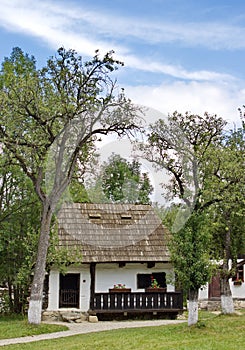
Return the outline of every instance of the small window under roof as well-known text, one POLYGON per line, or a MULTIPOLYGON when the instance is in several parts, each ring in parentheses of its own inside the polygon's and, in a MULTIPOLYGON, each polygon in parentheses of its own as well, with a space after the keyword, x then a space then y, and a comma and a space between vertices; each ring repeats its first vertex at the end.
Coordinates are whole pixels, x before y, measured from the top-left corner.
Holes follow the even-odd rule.
POLYGON ((121 214, 121 219, 130 220, 132 218, 131 214, 121 214))
POLYGON ((90 219, 100 219, 101 218, 101 214, 97 213, 90 213, 89 216, 90 219))

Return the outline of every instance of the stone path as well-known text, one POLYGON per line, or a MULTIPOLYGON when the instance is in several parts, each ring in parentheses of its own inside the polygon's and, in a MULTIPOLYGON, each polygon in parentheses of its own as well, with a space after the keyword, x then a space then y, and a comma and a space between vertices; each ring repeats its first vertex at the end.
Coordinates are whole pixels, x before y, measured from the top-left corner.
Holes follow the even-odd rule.
POLYGON ((152 320, 148 321, 103 321, 96 323, 92 323, 84 321, 84 322, 78 324, 74 323, 55 323, 58 324, 64 324, 68 326, 70 330, 64 331, 39 335, 23 337, 19 338, 8 339, 4 339, 0 340, 0 346, 8 345, 13 344, 26 343, 38 341, 43 340, 53 339, 87 333, 124 328, 134 328, 152 326, 157 326, 173 324, 184 322, 187 322, 184 320, 152 320))

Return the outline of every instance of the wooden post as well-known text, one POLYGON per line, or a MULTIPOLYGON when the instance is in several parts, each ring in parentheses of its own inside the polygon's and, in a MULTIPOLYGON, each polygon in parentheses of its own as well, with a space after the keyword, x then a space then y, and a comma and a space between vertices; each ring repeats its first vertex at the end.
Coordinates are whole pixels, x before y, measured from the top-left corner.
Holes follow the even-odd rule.
POLYGON ((96 267, 96 263, 92 263, 94 262, 90 263, 90 278, 91 282, 90 287, 90 307, 91 311, 93 308, 93 304, 95 303, 93 303, 95 292, 95 277, 96 267))

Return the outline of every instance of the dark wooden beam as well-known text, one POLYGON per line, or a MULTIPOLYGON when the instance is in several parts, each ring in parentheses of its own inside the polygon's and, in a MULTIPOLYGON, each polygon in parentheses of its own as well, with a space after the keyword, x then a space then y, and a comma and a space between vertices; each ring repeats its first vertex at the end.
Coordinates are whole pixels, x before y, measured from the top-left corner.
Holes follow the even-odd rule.
POLYGON ((90 287, 90 309, 92 309, 93 302, 95 293, 95 281, 96 267, 96 263, 92 263, 94 262, 90 263, 90 278, 91 282, 90 287))
POLYGON ((147 268, 151 268, 155 267, 155 262, 147 262, 147 268))
POLYGON ((119 268, 121 268, 125 267, 126 263, 127 262, 119 262, 119 268))

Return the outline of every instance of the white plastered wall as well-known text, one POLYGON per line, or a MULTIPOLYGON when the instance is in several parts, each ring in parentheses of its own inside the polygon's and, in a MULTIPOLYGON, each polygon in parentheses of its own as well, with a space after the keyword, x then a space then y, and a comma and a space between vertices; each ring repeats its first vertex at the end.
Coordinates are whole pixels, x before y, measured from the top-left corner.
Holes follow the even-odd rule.
MULTIPOLYGON (((244 282, 240 285, 234 285, 234 281, 233 283, 232 279, 229 280, 232 294, 233 298, 241 299, 245 299, 245 264, 243 267, 243 280, 244 282)), ((237 261, 238 263, 242 261, 242 259, 238 259, 237 261)))
MULTIPOLYGON (((143 273, 166 272, 167 283, 169 278, 171 278, 173 284, 173 270, 170 264, 157 263, 154 268, 147 268, 147 263, 136 263, 138 264, 130 263, 126 264, 125 266, 120 268, 117 263, 109 264, 96 264, 95 288, 95 292, 103 292, 107 293, 114 285, 119 283, 124 284, 134 292, 144 292, 144 289, 137 289, 137 273, 143 273)), ((90 266, 85 264, 78 268, 72 268, 67 271, 67 273, 80 273, 80 297, 79 310, 84 312, 89 309, 90 295, 90 266)), ((58 270, 51 270, 49 278, 49 297, 48 310, 53 310, 51 311, 59 310, 59 287, 60 280, 59 276, 60 274, 58 270)), ((174 285, 168 282, 167 287, 167 292, 174 291, 174 285)))
MULTIPOLYGON (((166 272, 166 277, 168 281, 168 276, 172 273, 173 277, 173 271, 170 264, 157 263, 154 268, 147 268, 147 263, 139 264, 127 263, 125 266, 120 268, 117 264, 97 264, 96 270, 95 292, 108 292, 109 288, 113 288, 114 284, 125 284, 127 288, 131 288, 131 292, 144 292, 144 289, 137 289, 137 274, 142 273, 148 273, 150 274, 156 272, 166 272)), ((167 291, 174 291, 174 286, 168 283, 167 287, 167 291)))
MULTIPOLYGON (((89 265, 85 265, 80 268, 70 268, 66 273, 80 273, 80 285, 79 306, 79 311, 87 311, 89 308, 90 283, 90 272, 89 265)), ((48 310, 54 311, 59 310, 59 300, 60 278, 60 272, 57 270, 51 270, 49 278, 49 295, 48 310)))

